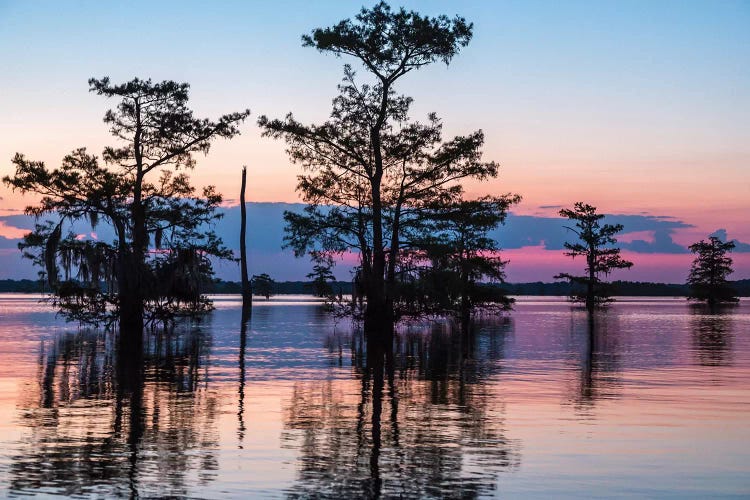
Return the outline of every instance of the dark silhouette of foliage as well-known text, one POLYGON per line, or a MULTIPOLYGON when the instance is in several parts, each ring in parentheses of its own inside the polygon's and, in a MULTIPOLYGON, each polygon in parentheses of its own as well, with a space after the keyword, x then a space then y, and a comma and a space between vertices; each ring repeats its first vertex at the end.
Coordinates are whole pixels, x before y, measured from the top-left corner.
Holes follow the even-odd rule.
POLYGON ((257 295, 262 296, 268 299, 275 294, 275 282, 268 274, 264 273, 259 275, 254 275, 252 278, 252 286, 253 292, 257 295))
POLYGON ((427 17, 402 9, 394 11, 382 1, 371 9, 363 9, 353 20, 347 19, 330 28, 318 29, 303 37, 303 44, 325 52, 355 57, 374 81, 360 84, 356 81, 354 70, 347 64, 329 120, 321 125, 304 125, 290 114, 283 120, 273 120, 263 116, 258 120, 266 136, 285 139, 291 159, 304 167, 297 188, 308 205, 303 214, 286 213, 287 231, 286 244, 300 256, 310 251, 326 252, 333 255, 355 250, 361 259, 359 279, 366 299, 365 327, 370 323, 379 331, 388 333, 392 324, 396 285, 396 274, 405 230, 418 219, 425 206, 453 200, 461 193, 460 180, 469 177, 480 179, 497 176, 498 165, 480 161, 484 137, 481 130, 443 142, 440 121, 434 113, 429 114, 425 123, 410 120, 408 111, 413 100, 394 91, 396 81, 411 71, 437 61, 448 63, 471 39, 473 26, 462 18, 427 17))
POLYGON ((576 202, 573 209, 562 209, 558 214, 575 222, 575 227, 565 227, 579 236, 580 242, 573 243, 565 242, 564 247, 569 250, 564 254, 574 258, 582 255, 586 259, 585 275, 579 276, 563 273, 556 275, 554 279, 566 279, 575 284, 582 285, 584 290, 576 292, 571 295, 571 300, 584 303, 588 311, 593 311, 595 307, 605 305, 612 300, 607 290, 606 284, 601 280, 600 276, 609 274, 615 269, 628 269, 634 264, 620 257, 620 249, 612 246, 618 241, 613 236, 623 230, 623 225, 599 224, 604 214, 596 214, 596 207, 580 202, 576 202))
POLYGON ((13 189, 43 196, 38 204, 27 207, 26 212, 38 217, 54 213, 54 220, 38 224, 21 245, 24 255, 45 269, 55 303, 68 318, 91 322, 119 318, 120 329, 132 332, 133 340, 140 337, 145 319, 168 321, 177 316, 200 314, 211 306, 200 291, 211 274, 210 256, 231 257, 230 253, 208 226, 219 216, 214 212, 223 198, 210 185, 198 193, 182 170, 195 167, 194 153, 207 153, 214 139, 235 137, 239 132, 237 126, 249 115, 248 111, 224 115, 216 121, 196 118, 188 107, 188 84, 135 79, 122 84, 113 84, 106 78, 89 80, 90 90, 105 97, 118 99, 117 106, 105 114, 104 120, 121 145, 105 148, 102 157, 106 167, 100 165, 99 159, 82 148, 65 157, 59 168, 49 169, 41 162, 28 160, 20 153, 13 158, 16 174, 2 180, 13 189), (115 230, 116 240, 112 242, 80 240, 71 230, 77 221, 88 221, 94 229, 101 218, 115 230))
POLYGON ((371 9, 362 8, 355 20, 345 19, 332 27, 313 30, 310 35, 302 35, 303 45, 315 48, 322 52, 329 52, 339 55, 348 55, 360 59, 367 68, 380 79, 384 81, 393 81, 412 70, 434 62, 441 61, 448 64, 461 48, 467 45, 471 38, 473 25, 460 17, 450 19, 444 15, 433 18, 422 16, 412 10, 408 12, 402 8, 394 13, 386 2, 380 2, 371 9))
POLYGON ((409 258, 403 258, 398 277, 399 281, 398 308, 399 314, 418 316, 422 314, 455 315, 465 326, 474 311, 507 310, 511 308, 513 300, 506 296, 499 285, 505 282, 504 266, 508 263, 500 258, 498 242, 488 236, 489 232, 495 229, 504 222, 509 207, 521 200, 518 195, 507 195, 500 197, 489 197, 468 201, 460 200, 446 206, 436 206, 431 213, 426 214, 426 223, 418 228, 419 233, 409 238, 412 246, 406 253, 409 258))
POLYGON ((311 257, 314 264, 312 272, 308 273, 306 277, 311 280, 311 287, 314 295, 319 297, 334 298, 334 290, 332 284, 337 280, 333 274, 332 270, 334 263, 332 258, 328 253, 312 252, 311 257))
POLYGON ((726 255, 736 247, 733 241, 724 242, 716 236, 711 236, 708 241, 702 240, 689 246, 690 251, 697 255, 692 265, 687 281, 690 288, 688 299, 702 301, 710 305, 716 305, 722 303, 732 303, 738 301, 737 292, 728 285, 727 277, 733 272, 731 258, 726 255))

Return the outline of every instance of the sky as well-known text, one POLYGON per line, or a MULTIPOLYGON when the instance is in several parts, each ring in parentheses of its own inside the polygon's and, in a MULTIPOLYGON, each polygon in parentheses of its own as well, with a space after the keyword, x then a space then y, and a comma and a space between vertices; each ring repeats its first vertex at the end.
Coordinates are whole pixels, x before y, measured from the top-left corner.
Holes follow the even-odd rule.
MULTIPOLYGON (((684 247, 719 230, 730 239, 750 243, 750 126, 750 1, 511 2, 405 1, 391 4, 429 14, 461 15, 474 24, 474 39, 449 65, 435 64, 404 77, 397 90, 414 97, 413 118, 435 110, 443 121, 446 138, 482 128, 487 139, 483 157, 502 165, 498 179, 465 183, 469 196, 515 192, 524 198, 514 211, 520 218, 506 228, 510 243, 525 235, 528 246, 505 245, 512 261, 508 275, 549 281, 566 261, 539 233, 560 208, 581 200, 597 206, 602 213, 674 222, 674 226, 627 223, 622 239, 636 265, 627 276, 642 280, 683 281, 691 258, 684 247)), ((88 92, 87 79, 106 75, 116 82, 138 77, 190 82, 192 106, 198 116, 214 117, 249 107, 253 113, 237 139, 216 143, 207 157, 200 157, 193 178, 197 184, 214 183, 231 203, 237 198, 241 165, 248 165, 250 201, 298 203, 295 187, 299 167, 289 162, 282 143, 261 137, 255 122, 258 116, 281 117, 291 110, 305 123, 325 120, 346 60, 301 47, 300 35, 351 16, 364 4, 360 1, 190 2, 33 2, 0 0, 0 176, 12 174, 11 158, 17 151, 55 167, 66 153, 83 145, 96 153, 112 141, 101 117, 114 103, 88 92)), ((32 200, 0 187, 0 253, 9 258, 23 229, 10 218, 32 200)), ((750 278, 750 253, 738 244, 735 278, 750 278)), ((17 277, 27 270, 3 264, 0 277, 17 277)))

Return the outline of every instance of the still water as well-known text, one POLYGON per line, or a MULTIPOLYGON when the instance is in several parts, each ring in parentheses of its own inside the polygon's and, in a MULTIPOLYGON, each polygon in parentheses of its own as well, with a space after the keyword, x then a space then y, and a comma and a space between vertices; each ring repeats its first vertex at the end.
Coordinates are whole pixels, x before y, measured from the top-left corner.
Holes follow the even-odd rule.
POLYGON ((139 370, 117 353, 110 334, 80 330, 55 318, 54 313, 30 295, 0 294, 0 497, 34 494, 94 497, 302 498, 309 497, 676 497, 750 497, 750 301, 717 314, 689 306, 681 299, 624 299, 589 323, 585 314, 572 308, 561 298, 520 297, 509 320, 480 321, 467 339, 446 324, 402 327, 384 377, 374 377, 364 368, 366 347, 361 336, 345 323, 335 324, 311 297, 289 296, 257 301, 251 322, 242 334, 238 297, 216 296, 217 310, 200 325, 149 338, 139 370))

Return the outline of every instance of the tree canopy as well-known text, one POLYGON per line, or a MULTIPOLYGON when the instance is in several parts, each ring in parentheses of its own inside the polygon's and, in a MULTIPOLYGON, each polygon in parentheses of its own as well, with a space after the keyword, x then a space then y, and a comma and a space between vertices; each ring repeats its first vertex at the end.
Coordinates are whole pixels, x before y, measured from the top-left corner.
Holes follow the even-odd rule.
POLYGON ((733 303, 738 301, 735 290, 728 285, 727 279, 733 271, 732 266, 733 260, 727 255, 736 247, 733 241, 724 242, 718 237, 710 236, 708 241, 702 240, 689 246, 689 250, 697 255, 692 264, 687 281, 690 288, 688 299, 702 301, 712 306, 722 303, 733 303))
POLYGON ((89 80, 90 91, 117 100, 116 106, 105 114, 104 121, 119 144, 105 148, 100 159, 81 148, 66 156, 58 168, 50 169, 42 162, 32 161, 19 152, 14 158, 15 174, 2 180, 13 189, 43 196, 38 204, 27 207, 26 212, 39 217, 50 215, 49 221, 38 224, 21 245, 26 256, 45 268, 55 304, 71 319, 95 322, 119 318, 120 328, 132 331, 135 339, 142 330, 144 319, 168 320, 180 315, 202 313, 211 306, 201 292, 201 284, 212 274, 209 256, 230 257, 230 253, 209 227, 218 216, 215 210, 223 198, 210 185, 197 192, 184 170, 195 167, 194 153, 207 154, 213 141, 219 138, 229 139, 239 134, 238 125, 248 116, 249 111, 227 114, 215 121, 195 117, 188 107, 188 84, 135 79, 122 84, 113 84, 106 78, 89 80), (115 239, 109 242, 81 238, 72 230, 83 221, 95 228, 101 219, 114 231, 115 239))
POLYGON ((568 250, 565 255, 575 258, 582 255, 586 260, 585 275, 572 275, 568 273, 559 273, 554 279, 566 279, 575 284, 582 285, 585 290, 572 294, 571 300, 585 304, 586 308, 590 311, 611 301, 606 285, 601 279, 601 275, 607 275, 616 269, 628 269, 634 264, 620 257, 620 249, 612 246, 618 242, 614 236, 625 228, 620 224, 603 224, 599 223, 606 215, 596 213, 596 207, 580 202, 576 202, 573 209, 561 209, 559 214, 576 223, 574 227, 565 227, 578 236, 580 241, 573 243, 565 242, 564 246, 568 250))
POLYGON ((510 206, 521 201, 518 195, 507 195, 499 197, 485 197, 474 200, 460 200, 448 205, 435 206, 417 232, 409 236, 410 246, 399 266, 397 314, 402 315, 421 315, 425 314, 450 315, 460 319, 465 326, 474 312, 499 311, 509 310, 514 300, 505 295, 499 285, 505 282, 504 268, 507 262, 500 257, 499 243, 489 235, 490 231, 497 229, 504 221, 510 206))
POLYGON ((368 70, 387 86, 408 72, 434 62, 441 61, 448 64, 461 48, 468 44, 473 34, 473 24, 458 16, 452 19, 444 15, 436 17, 422 16, 416 12, 401 8, 395 13, 386 2, 380 2, 370 9, 362 8, 353 20, 345 19, 331 27, 314 29, 311 34, 302 36, 303 45, 313 47, 322 52, 329 52, 339 55, 347 55, 359 59, 368 70))
POLYGON ((321 125, 305 125, 289 114, 282 120, 260 116, 259 123, 266 136, 286 140, 290 158, 304 168, 296 187, 308 205, 304 213, 286 213, 287 243, 300 256, 311 251, 338 254, 354 250, 360 257, 359 282, 366 297, 365 323, 371 322, 385 332, 392 323, 396 284, 396 273, 402 250, 410 244, 403 240, 408 229, 422 223, 427 207, 454 202, 461 197, 462 189, 458 181, 469 177, 483 179, 498 175, 498 164, 480 160, 484 137, 482 130, 443 141, 442 124, 435 113, 430 113, 425 122, 413 121, 409 115, 412 98, 395 93, 394 83, 409 72, 437 61, 448 63, 471 38, 473 26, 462 18, 428 17, 402 9, 393 12, 383 1, 371 9, 362 9, 354 19, 345 19, 332 27, 317 29, 303 37, 303 44, 327 52, 356 58, 374 79, 374 83, 359 83, 351 66, 344 65, 344 76, 329 119, 321 125))

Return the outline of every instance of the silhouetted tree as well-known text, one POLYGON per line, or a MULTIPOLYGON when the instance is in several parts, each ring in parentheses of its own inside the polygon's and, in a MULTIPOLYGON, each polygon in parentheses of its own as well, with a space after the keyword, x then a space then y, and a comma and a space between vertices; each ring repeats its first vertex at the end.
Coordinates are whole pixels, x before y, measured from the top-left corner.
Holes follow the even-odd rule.
POLYGON ((209 303, 201 293, 201 282, 212 273, 209 256, 226 257, 230 255, 213 232, 205 227, 217 218, 214 211, 223 198, 210 185, 197 195, 187 175, 175 171, 194 168, 194 153, 207 153, 214 138, 234 138, 239 132, 237 125, 249 115, 248 111, 224 115, 216 121, 196 118, 188 107, 188 84, 135 79, 122 84, 113 84, 106 78, 89 80, 90 91, 118 100, 117 106, 105 114, 104 121, 122 145, 104 148, 103 160, 109 167, 100 167, 98 158, 80 148, 64 158, 60 167, 51 171, 41 162, 27 160, 21 153, 15 156, 16 175, 2 180, 12 188, 42 195, 40 203, 25 210, 31 215, 57 214, 57 220, 38 225, 22 244, 26 255, 45 267, 56 303, 69 317, 85 321, 98 321, 113 314, 118 314, 120 328, 140 340, 146 308, 152 317, 169 318, 181 313, 206 311, 209 303), (99 241, 78 241, 75 234, 63 230, 75 222, 88 219, 94 227, 101 217, 115 230, 116 240, 111 243, 99 241))
POLYGON ((259 275, 254 275, 252 278, 252 286, 253 292, 257 295, 264 296, 267 300, 274 294, 275 282, 268 274, 264 273, 259 275))
POLYGON ((564 247, 569 250, 564 254, 571 257, 583 256, 586 260, 585 275, 579 276, 563 273, 556 275, 554 279, 566 279, 575 284, 583 285, 585 291, 572 294, 571 299, 575 301, 584 303, 587 309, 591 312, 595 307, 603 305, 612 300, 607 293, 604 282, 600 278, 601 274, 607 275, 615 269, 626 269, 632 267, 633 263, 624 259, 620 255, 620 249, 612 246, 618 241, 613 237, 624 229, 621 224, 599 224, 604 214, 596 214, 596 207, 580 202, 576 202, 573 209, 562 209, 558 214, 575 222, 575 228, 565 226, 577 235, 581 242, 571 243, 565 242, 564 247))
POLYGON ((243 304, 243 308, 248 310, 251 314, 252 298, 252 289, 250 281, 248 277, 248 268, 246 242, 246 228, 247 222, 245 197, 246 183, 246 174, 247 169, 244 165, 242 169, 240 196, 241 225, 240 230, 240 257, 241 277, 243 304))
POLYGON ((507 262, 502 260, 498 254, 500 250, 498 242, 489 236, 489 232, 498 228, 505 220, 509 206, 521 201, 518 195, 506 195, 499 197, 486 197, 471 201, 459 200, 447 205, 436 206, 430 213, 426 213, 425 224, 418 227, 417 234, 409 238, 412 248, 408 252, 410 259, 402 259, 399 276, 399 308, 408 314, 424 312, 456 315, 466 327, 473 311, 490 309, 503 310, 510 309, 512 302, 497 285, 503 283, 505 278, 504 268, 507 262))
POLYGON ((333 263, 333 259, 329 254, 320 252, 312 252, 311 256, 314 264, 312 272, 307 274, 306 277, 312 280, 312 288, 314 296, 323 297, 333 297, 334 291, 331 282, 335 282, 335 277, 332 272, 333 263))
POLYGON ((402 245, 402 232, 423 204, 457 195, 462 190, 455 182, 468 176, 481 179, 497 175, 497 164, 480 162, 484 137, 481 130, 443 143, 440 122, 434 113, 429 114, 426 123, 410 122, 409 111, 412 99, 395 93, 394 84, 407 73, 437 61, 448 63, 472 37, 472 25, 462 18, 428 17, 402 9, 394 11, 382 1, 370 9, 362 9, 354 20, 346 19, 329 28, 317 29, 303 37, 303 44, 325 52, 353 57, 361 62, 375 82, 358 84, 351 66, 345 65, 343 82, 334 101, 330 119, 321 125, 303 125, 290 114, 283 120, 272 120, 264 116, 258 120, 265 136, 285 139, 292 160, 302 165, 307 173, 299 177, 298 189, 308 204, 304 214, 286 213, 287 243, 300 256, 310 250, 323 250, 331 253, 358 252, 361 260, 360 280, 367 302, 364 325, 368 331, 382 332, 387 338, 392 332, 396 270, 402 245))
POLYGON ((733 272, 732 265, 732 259, 726 255, 733 250, 735 246, 734 242, 723 242, 718 237, 710 236, 708 241, 702 240, 689 246, 690 251, 697 255, 692 265, 687 282, 690 287, 690 293, 687 299, 704 301, 711 306, 721 303, 728 303, 737 302, 736 292, 727 284, 727 277, 733 272))

